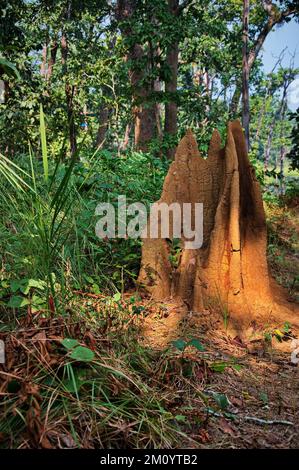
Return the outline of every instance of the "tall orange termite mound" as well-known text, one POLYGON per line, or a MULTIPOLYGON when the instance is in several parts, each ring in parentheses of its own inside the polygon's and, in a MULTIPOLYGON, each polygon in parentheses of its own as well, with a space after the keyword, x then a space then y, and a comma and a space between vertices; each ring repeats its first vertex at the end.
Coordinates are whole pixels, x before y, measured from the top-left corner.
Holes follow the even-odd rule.
MULTIPOLYGON (((196 141, 191 131, 188 131, 178 146, 175 158, 165 179, 161 198, 157 203, 177 203, 182 207, 182 203, 203 203, 203 243, 200 249, 187 249, 182 226, 180 247, 174 264, 170 240, 165 238, 144 238, 143 243, 141 268, 138 281, 155 300, 180 299, 186 303, 191 310, 199 312, 206 308, 219 309, 228 316, 231 327, 239 334, 245 331, 252 321, 265 323, 290 321, 294 326, 299 324, 299 314, 294 305, 284 300, 279 286, 274 283, 269 274, 266 255, 267 231, 260 187, 248 158, 244 136, 240 123, 235 121, 228 124, 226 147, 222 150, 219 132, 214 130, 207 159, 201 158, 196 141)), ((170 216, 170 227, 173 222, 170 216)))

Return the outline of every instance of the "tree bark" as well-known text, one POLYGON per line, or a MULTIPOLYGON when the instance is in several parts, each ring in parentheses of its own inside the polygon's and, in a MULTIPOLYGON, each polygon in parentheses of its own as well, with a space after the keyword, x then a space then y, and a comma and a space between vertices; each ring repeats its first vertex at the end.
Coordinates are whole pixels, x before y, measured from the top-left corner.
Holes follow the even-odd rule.
MULTIPOLYGON (((276 122, 283 121, 285 117, 286 108, 287 104, 287 93, 288 89, 294 78, 292 74, 287 73, 284 78, 283 85, 283 90, 281 99, 279 107, 274 115, 273 120, 270 126, 270 132, 269 130, 267 145, 265 153, 265 162, 264 164, 265 172, 268 168, 272 141, 274 129, 276 122)), ((283 135, 281 132, 280 136, 282 139, 283 135)), ((282 133, 282 126, 281 131, 282 133)), ((284 161, 284 156, 283 159, 284 161)))
MULTIPOLYGON (((255 143, 257 143, 259 139, 260 131, 261 131, 266 110, 267 101, 272 84, 272 79, 271 77, 268 81, 262 106, 259 116, 257 128, 254 140, 255 143)), ((276 68, 281 62, 282 58, 284 57, 285 49, 281 52, 281 53, 277 61, 274 65, 271 71, 271 74, 273 74, 276 68)))
MULTIPOLYGON (((169 67, 171 72, 171 76, 170 80, 165 82, 165 90, 170 96, 170 100, 165 105, 165 124, 164 128, 165 134, 173 137, 176 135, 178 126, 177 125, 177 116, 178 110, 176 101, 171 97, 177 90, 178 57, 179 53, 178 42, 169 47, 167 54, 166 62, 169 67)), ((175 147, 173 147, 167 150, 167 157, 172 159, 174 157, 175 147)))
MULTIPOLYGON (((135 136, 134 140, 136 149, 144 151, 148 151, 148 145, 155 135, 156 123, 156 113, 154 104, 150 102, 153 88, 150 84, 146 84, 142 83, 149 65, 150 57, 145 57, 143 47, 136 43, 130 46, 126 59, 132 64, 131 68, 129 72, 129 77, 132 90, 133 110, 133 114, 135 131, 134 132, 135 136), (143 61, 147 64, 146 67, 140 65, 143 61)), ((135 12, 137 7, 137 0, 118 0, 116 7, 116 17, 120 23, 120 28, 124 37, 129 38, 132 33, 132 26, 128 23, 122 23, 131 19, 135 12)))
POLYGON ((46 77, 47 73, 47 69, 46 71, 47 65, 47 51, 48 45, 46 42, 43 46, 42 53, 42 59, 40 67, 40 72, 42 77, 46 77))
POLYGON ((132 124, 130 123, 129 122, 126 126, 124 137, 119 149, 121 151, 125 151, 127 149, 129 142, 131 132, 132 128, 132 124))
MULTIPOLYGON (((296 13, 296 6, 287 8, 285 11, 279 12, 273 2, 269 0, 263 0, 263 6, 264 10, 268 13, 268 19, 266 23, 261 30, 248 54, 248 62, 249 74, 258 55, 268 35, 271 31, 275 25, 283 23, 288 18, 296 13)), ((234 116, 237 112, 241 95, 241 87, 240 80, 238 77, 237 81, 229 112, 230 116, 234 116)))
POLYGON ((267 142, 265 150, 264 165, 264 173, 266 173, 268 169, 270 160, 270 158, 272 143, 274 129, 277 118, 277 113, 275 113, 275 115, 270 125, 267 142))
POLYGON ((76 87, 68 82, 67 73, 67 67, 68 47, 67 36, 64 30, 61 37, 61 48, 62 68, 63 74, 65 78, 65 91, 67 111, 67 119, 69 131, 70 153, 72 158, 77 150, 77 139, 76 132, 74 102, 74 98, 76 91, 76 87))
MULTIPOLYGON (((148 152, 149 144, 155 136, 156 124, 156 114, 155 105, 150 102, 152 87, 141 83, 145 76, 144 71, 138 67, 138 62, 140 63, 144 57, 143 47, 136 43, 131 50, 130 55, 130 60, 135 64, 130 72, 130 79, 133 92, 133 115, 135 119, 135 149, 148 152)), ((147 57, 145 61, 149 61, 147 57)))
POLYGON ((229 114, 231 118, 235 118, 237 116, 240 102, 240 100, 242 93, 241 88, 242 86, 239 80, 237 80, 236 86, 230 103, 229 110, 229 114))
POLYGON ((96 140, 96 147, 98 148, 102 146, 105 140, 108 127, 108 122, 109 112, 108 107, 104 105, 104 106, 101 107, 99 114, 99 122, 96 140))
POLYGON ((50 57, 49 59, 47 72, 46 76, 47 82, 50 82, 53 71, 54 66, 56 62, 57 52, 58 48, 58 44, 56 40, 54 40, 51 46, 50 53, 50 57))
MULTIPOLYGON (((178 114, 177 104, 174 98, 177 88, 178 62, 179 52, 179 45, 177 40, 174 40, 169 46, 166 53, 166 63, 169 68, 170 74, 169 80, 165 81, 165 92, 169 95, 167 103, 165 105, 165 119, 164 130, 166 137, 167 135, 174 137, 177 133, 177 112, 178 114)), ((169 12, 174 16, 178 15, 179 0, 168 0, 168 4, 169 12)), ((172 147, 167 150, 167 156, 169 159, 173 159, 175 151, 175 147, 172 147)))
POLYGON ((247 147, 247 151, 249 151, 250 145, 250 131, 249 127, 250 123, 250 115, 249 92, 249 72, 248 47, 249 20, 249 8, 250 4, 249 0, 243 0, 243 36, 242 40, 243 44, 242 51, 242 100, 243 104, 242 115, 242 124, 244 129, 245 135, 245 139, 247 147))
POLYGON ((286 93, 284 93, 281 113, 280 138, 281 142, 279 158, 280 158, 280 165, 279 182, 280 194, 283 195, 285 191, 284 178, 284 165, 286 153, 286 147, 284 143, 284 122, 286 111, 287 106, 286 99, 286 93))

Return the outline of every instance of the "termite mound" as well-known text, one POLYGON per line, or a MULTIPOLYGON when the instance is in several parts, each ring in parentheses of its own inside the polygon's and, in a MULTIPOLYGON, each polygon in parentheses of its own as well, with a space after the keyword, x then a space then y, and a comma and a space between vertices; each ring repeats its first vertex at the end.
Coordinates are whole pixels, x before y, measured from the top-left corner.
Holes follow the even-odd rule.
MULTIPOLYGON (((242 336, 253 323, 265 324, 289 322, 295 327, 299 325, 298 309, 296 305, 286 301, 282 288, 276 284, 269 274, 266 252, 267 244, 267 229, 260 185, 248 157, 243 131, 238 120, 228 123, 225 148, 221 148, 221 140, 218 131, 214 131, 206 160, 200 156, 195 137, 189 129, 179 144, 173 161, 164 182, 162 194, 158 203, 163 202, 167 204, 178 203, 181 207, 185 203, 203 203, 203 242, 200 248, 186 249, 187 240, 183 237, 183 225, 181 229, 180 249, 176 252, 176 263, 172 262, 173 256, 172 249, 173 239, 170 228, 169 239, 144 237, 143 242, 141 267, 138 280, 139 285, 156 300, 176 299, 185 303, 190 310, 198 312, 208 309, 218 310, 229 318, 230 328, 237 334, 242 336)), ((170 227, 173 221, 170 216, 170 227)))

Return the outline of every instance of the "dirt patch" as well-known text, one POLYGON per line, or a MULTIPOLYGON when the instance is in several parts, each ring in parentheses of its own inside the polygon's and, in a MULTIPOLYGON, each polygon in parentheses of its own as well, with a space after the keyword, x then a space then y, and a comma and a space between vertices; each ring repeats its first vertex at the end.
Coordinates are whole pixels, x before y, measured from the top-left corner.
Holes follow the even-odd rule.
MULTIPOLYGON (((185 399, 174 400, 173 413, 186 418, 186 431, 196 442, 191 447, 208 448, 299 448, 299 437, 297 431, 299 424, 299 366, 291 362, 291 334, 284 342, 285 353, 273 348, 276 338, 272 336, 272 345, 266 335, 266 331, 252 331, 252 340, 245 343, 238 337, 233 338, 225 332, 219 316, 205 310, 201 315, 190 312, 180 304, 176 305, 172 302, 164 305, 160 303, 145 321, 143 333, 143 343, 154 349, 175 349, 176 340, 185 340, 186 343, 195 336, 205 350, 199 351, 191 346, 173 355, 172 362, 177 364, 177 371, 173 378, 177 388, 180 381, 180 374, 184 375, 184 368, 188 367, 192 369, 191 377, 181 381, 180 389, 185 399), (201 423, 200 428, 196 424, 196 417, 201 423)), ((169 387, 173 386, 170 372, 169 387)), ((184 444, 190 448, 190 441, 184 444)))

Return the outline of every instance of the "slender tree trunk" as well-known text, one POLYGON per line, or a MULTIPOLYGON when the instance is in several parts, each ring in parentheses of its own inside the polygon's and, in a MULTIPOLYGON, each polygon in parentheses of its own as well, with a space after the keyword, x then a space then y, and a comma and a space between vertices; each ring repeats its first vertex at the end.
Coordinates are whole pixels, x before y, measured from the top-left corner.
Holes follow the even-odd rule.
POLYGON ((48 45, 46 42, 43 46, 42 53, 42 62, 41 60, 40 70, 41 76, 46 77, 47 73, 47 51, 48 45))
MULTIPOLYGON (((179 46, 178 41, 174 41, 167 49, 166 62, 170 70, 170 75, 169 80, 165 82, 165 91, 169 96, 169 101, 165 105, 165 121, 164 128, 165 134, 173 137, 177 134, 178 125, 177 127, 177 115, 178 113, 177 104, 173 97, 177 90, 178 63, 179 51, 179 46)), ((178 10, 179 2, 178 0, 168 0, 169 11, 174 15, 176 15, 178 10)), ((173 159, 175 151, 175 147, 173 147, 168 149, 167 156, 169 159, 173 159)))
MULTIPOLYGON (((162 114, 161 109, 161 104, 158 102, 155 103, 155 107, 156 123, 157 135, 160 141, 164 140, 163 139, 162 119, 161 114, 162 114)), ((160 80, 156 79, 154 82, 154 92, 157 93, 161 93, 162 88, 162 84, 160 80)))
POLYGON ((206 70, 205 69, 203 76, 203 82, 205 89, 206 104, 205 107, 206 116, 207 118, 210 112, 211 93, 210 85, 211 83, 211 78, 208 71, 206 70))
POLYGON ((134 64, 130 74, 130 78, 133 91, 133 99, 134 103, 133 114, 135 118, 135 146, 137 150, 146 151, 148 150, 148 145, 155 136, 156 122, 155 104, 150 103, 152 87, 149 85, 141 84, 145 76, 144 71, 139 68, 137 64, 144 58, 144 52, 142 46, 136 43, 130 53, 130 58, 134 64))
MULTIPOLYGON (((165 83, 165 92, 173 95, 177 90, 177 84, 178 62, 178 43, 171 45, 171 49, 167 53, 167 57, 166 61, 170 68, 171 72, 171 76, 170 80, 165 83)), ((166 135, 175 136, 178 128, 177 123, 177 112, 178 114, 177 104, 174 99, 170 97, 170 101, 167 102, 165 106, 165 125, 164 129, 166 135)), ((175 150, 175 147, 173 147, 168 150, 167 154, 168 158, 173 158, 175 150)))
POLYGON ((104 106, 101 107, 99 114, 99 123, 96 140, 96 147, 98 148, 102 146, 105 140, 108 127, 108 122, 109 112, 108 107, 104 105, 104 106))
MULTIPOLYGON (((264 117, 266 112, 267 102, 272 84, 272 79, 271 77, 268 81, 262 106, 259 116, 259 118, 256 132, 254 140, 256 144, 257 143, 259 139, 260 132, 263 126, 264 117)), ((274 65, 271 71, 271 74, 273 74, 276 68, 281 62, 284 56, 285 50, 285 48, 281 53, 277 61, 274 65)))
POLYGON ((58 48, 58 44, 56 40, 54 40, 51 46, 50 51, 50 56, 48 64, 47 74, 46 75, 47 82, 50 82, 53 71, 54 66, 56 62, 57 52, 58 48))
POLYGON ((238 79, 236 85, 230 104, 229 109, 229 114, 231 118, 235 118, 238 112, 240 101, 240 99, 242 94, 242 90, 241 92, 242 85, 238 79))
POLYGON ((271 123, 270 126, 267 142, 265 150, 264 159, 264 173, 266 173, 269 167, 269 166, 271 151, 273 136, 274 129, 277 117, 277 114, 275 114, 274 118, 271 123))
POLYGON ((129 143, 131 131, 132 129, 132 123, 128 123, 126 126, 123 142, 121 143, 119 151, 125 151, 127 148, 129 143))
MULTIPOLYGON (((284 11, 278 13, 277 6, 273 2, 269 1, 263 1, 263 6, 268 15, 268 20, 263 27, 259 33, 253 45, 248 53, 248 72, 249 74, 255 61, 268 35, 272 30, 275 25, 280 24, 288 20, 288 18, 296 13, 297 6, 288 8, 284 11)), ((229 113, 231 117, 235 117, 236 113, 237 113, 241 95, 241 82, 239 77, 237 80, 236 87, 231 101, 229 113)), ((248 2, 243 1, 243 5, 248 2)), ((243 26, 244 29, 244 23, 243 26)))
POLYGON ((283 100, 281 114, 280 136, 281 145, 280 150, 279 159, 280 157, 280 169, 279 180, 280 194, 283 195, 285 191, 284 178, 284 165, 286 153, 286 147, 284 141, 284 123, 287 105, 286 100, 286 91, 283 95, 283 100))
POLYGON ((254 139, 254 142, 258 142, 261 129, 263 124, 263 120, 265 112, 266 104, 266 98, 263 103, 261 111, 260 110, 258 121, 257 128, 254 139))
POLYGON ((249 21, 249 0, 243 0, 243 36, 242 59, 242 100, 243 104, 242 117, 242 124, 244 129, 247 148, 248 151, 250 147, 249 139, 250 139, 249 133, 250 115, 249 92, 249 73, 248 50, 248 43, 249 21))
POLYGON ((62 66, 63 74, 65 78, 65 91, 67 110, 67 118, 69 130, 70 151, 72 157, 77 149, 77 143, 76 128, 74 116, 74 99, 76 91, 76 87, 69 84, 67 76, 67 66, 68 46, 66 34, 63 30, 61 41, 61 48, 62 66))
MULTIPOLYGON (((150 58, 146 56, 147 67, 140 67, 140 62, 144 60, 144 51, 141 45, 136 43, 131 45, 126 58, 132 65, 129 75, 132 91, 133 108, 135 143, 135 147, 140 150, 144 151, 148 151, 148 145, 155 135, 156 123, 156 117, 155 106, 150 102, 153 86, 142 83, 150 63, 150 58)), ((116 17, 120 22, 120 28, 124 37, 129 39, 132 32, 132 27, 129 22, 133 15, 137 7, 137 0, 118 0, 116 7, 116 17)))

